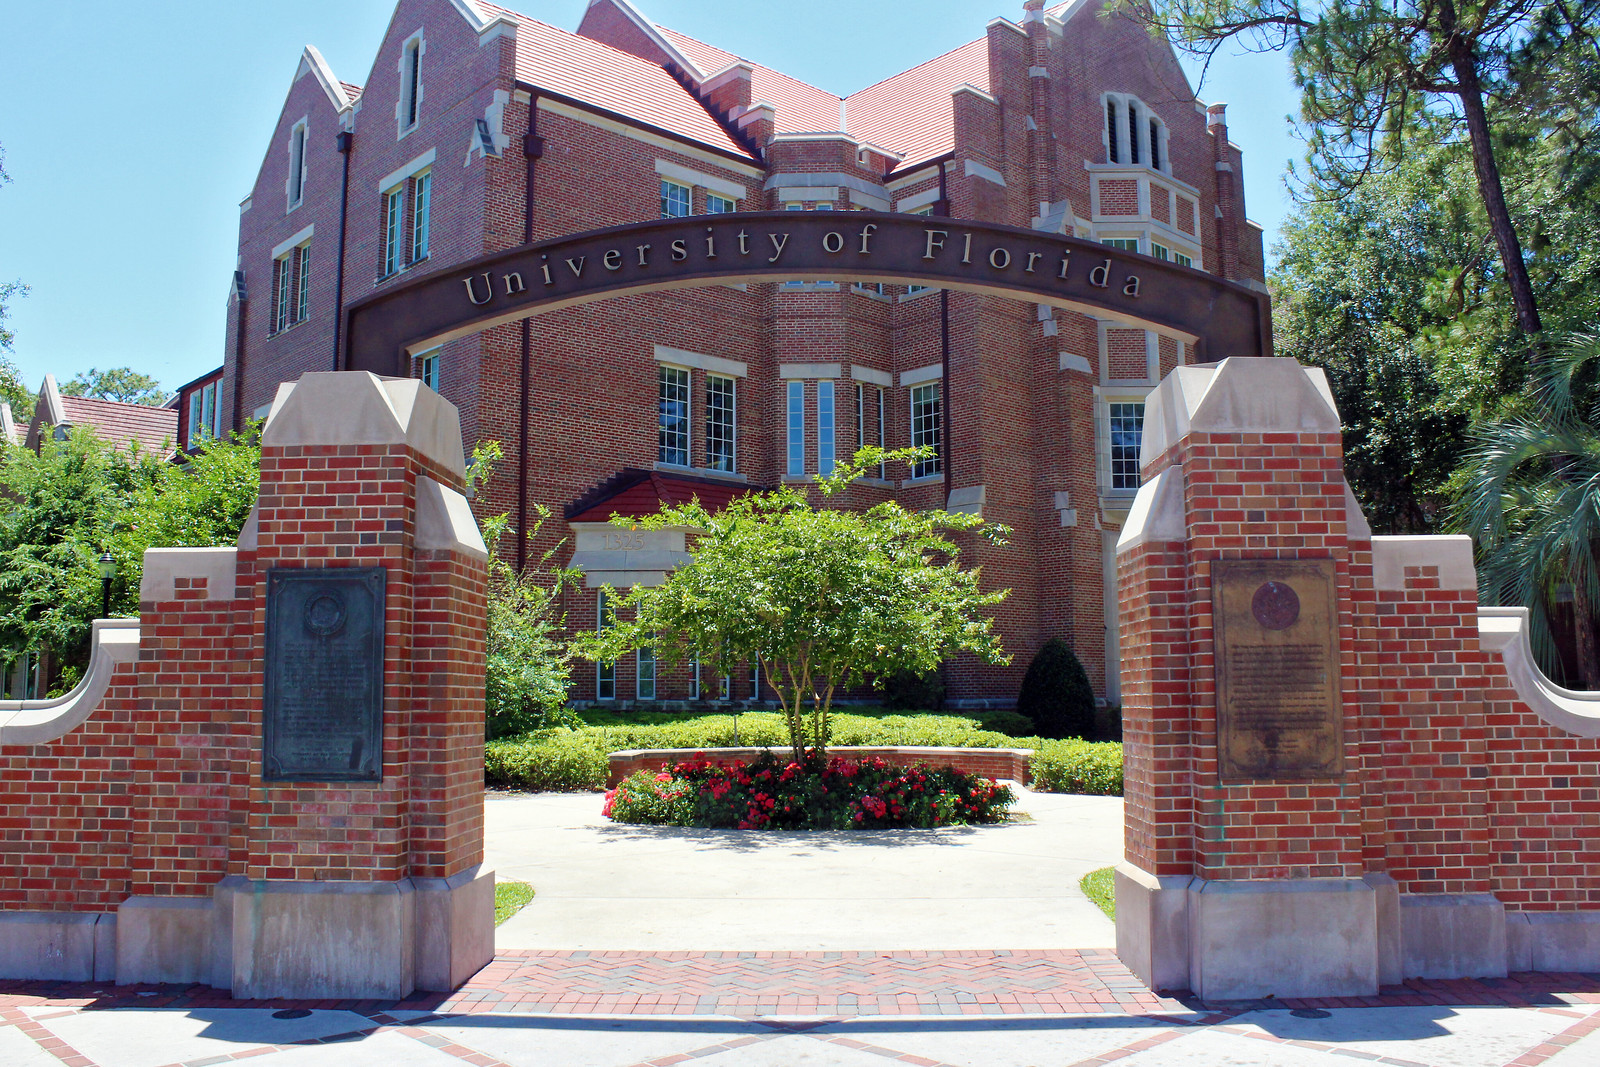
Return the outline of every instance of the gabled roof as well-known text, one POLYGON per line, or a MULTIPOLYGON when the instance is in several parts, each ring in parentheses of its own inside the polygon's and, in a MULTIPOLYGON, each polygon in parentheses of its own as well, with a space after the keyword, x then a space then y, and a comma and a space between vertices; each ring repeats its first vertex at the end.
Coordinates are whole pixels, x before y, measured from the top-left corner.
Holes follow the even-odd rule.
POLYGON ((516 21, 516 76, 521 82, 629 118, 749 161, 755 158, 718 123, 694 95, 662 67, 596 41, 560 29, 497 6, 481 2, 476 5, 488 14, 516 21))
POLYGON ((981 38, 846 97, 847 126, 852 137, 892 150, 902 157, 897 167, 901 171, 954 150, 953 91, 965 83, 990 92, 987 39, 981 38))
MULTIPOLYGON (((301 56, 301 67, 315 76, 336 111, 343 112, 353 106, 361 91, 360 87, 338 80, 333 74, 331 68, 318 50, 313 45, 306 45, 301 56)), ((300 76, 301 71, 297 70, 296 79, 300 76)))
POLYGON ((708 512, 716 513, 737 497, 761 490, 757 487, 713 479, 674 475, 637 468, 625 468, 590 489, 563 510, 568 522, 605 522, 614 514, 626 517, 641 517, 658 513, 663 506, 685 505, 696 499, 708 512))
POLYGON ((53 375, 47 374, 39 394, 34 416, 24 441, 29 448, 37 449, 45 436, 57 426, 86 427, 119 451, 127 451, 136 440, 141 451, 155 453, 164 457, 173 455, 178 427, 178 411, 173 407, 152 407, 138 404, 61 395, 53 375))
POLYGON ((797 132, 841 132, 840 97, 795 78, 694 39, 663 26, 655 25, 654 29, 708 75, 720 72, 736 62, 748 62, 752 68, 751 89, 752 101, 764 101, 774 105, 776 131, 780 133, 797 132))

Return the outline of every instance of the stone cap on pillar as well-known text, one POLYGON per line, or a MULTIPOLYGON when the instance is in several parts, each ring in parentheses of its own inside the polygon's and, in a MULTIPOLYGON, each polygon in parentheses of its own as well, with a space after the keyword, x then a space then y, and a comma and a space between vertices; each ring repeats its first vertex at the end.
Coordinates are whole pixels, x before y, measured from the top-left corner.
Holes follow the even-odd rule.
POLYGON ((1231 357, 1218 363, 1176 367, 1150 395, 1146 403, 1140 460, 1142 470, 1192 432, 1229 433, 1289 432, 1294 433, 1339 433, 1342 428, 1334 399, 1323 371, 1284 357, 1231 357))
POLYGON ((366 371, 305 373, 297 382, 281 384, 262 433, 263 447, 404 444, 460 479, 465 477, 466 466, 457 409, 417 379, 381 378, 366 371))

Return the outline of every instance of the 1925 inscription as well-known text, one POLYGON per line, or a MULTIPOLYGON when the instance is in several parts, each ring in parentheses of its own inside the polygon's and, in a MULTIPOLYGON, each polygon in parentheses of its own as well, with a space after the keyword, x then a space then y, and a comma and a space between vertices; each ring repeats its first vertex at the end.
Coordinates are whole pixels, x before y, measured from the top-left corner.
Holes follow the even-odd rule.
POLYGON ((1222 780, 1335 778, 1343 775, 1342 717, 1333 560, 1232 560, 1213 563, 1213 599, 1216 645, 1219 772, 1222 780))
POLYGON ((269 781, 380 781, 382 774, 382 691, 386 570, 380 568, 272 569, 268 574, 265 646, 263 778, 269 781))

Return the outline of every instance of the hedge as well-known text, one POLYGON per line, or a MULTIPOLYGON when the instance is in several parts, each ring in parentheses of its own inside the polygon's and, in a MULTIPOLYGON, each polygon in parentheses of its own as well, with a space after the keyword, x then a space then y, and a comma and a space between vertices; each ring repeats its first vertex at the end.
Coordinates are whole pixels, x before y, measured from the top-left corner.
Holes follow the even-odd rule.
MULTIPOLYGON (((690 751, 721 747, 788 744, 780 714, 753 711, 738 716, 736 740, 733 715, 696 716, 655 723, 626 723, 613 716, 597 716, 604 724, 539 731, 524 737, 488 741, 485 748, 485 775, 487 784, 532 791, 603 790, 608 777, 608 753, 628 749, 681 749, 690 751)), ((1114 742, 1059 741, 1011 734, 987 727, 1017 728, 1027 722, 1013 713, 1001 712, 974 718, 940 715, 890 715, 878 717, 840 713, 832 716, 830 745, 872 745, 1034 749, 1032 789, 1120 796, 1122 789, 1121 745, 1114 742)))

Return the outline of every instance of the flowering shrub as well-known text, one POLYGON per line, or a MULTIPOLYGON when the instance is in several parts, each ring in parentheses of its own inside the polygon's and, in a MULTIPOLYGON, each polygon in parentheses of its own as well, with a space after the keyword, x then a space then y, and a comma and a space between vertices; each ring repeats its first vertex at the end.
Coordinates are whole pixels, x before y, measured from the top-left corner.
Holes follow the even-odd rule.
POLYGON ((650 825, 690 825, 694 807, 692 792, 688 784, 665 771, 658 772, 640 771, 631 776, 606 794, 602 815, 619 822, 650 825))
POLYGON ((894 767, 881 758, 828 759, 811 750, 800 762, 768 752, 747 763, 713 764, 701 757, 660 772, 639 772, 608 793, 603 814, 615 821, 719 828, 795 830, 921 828, 999 822, 1016 798, 1008 787, 946 767, 894 767))

